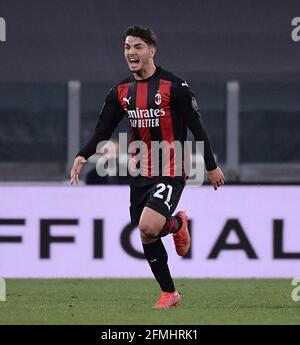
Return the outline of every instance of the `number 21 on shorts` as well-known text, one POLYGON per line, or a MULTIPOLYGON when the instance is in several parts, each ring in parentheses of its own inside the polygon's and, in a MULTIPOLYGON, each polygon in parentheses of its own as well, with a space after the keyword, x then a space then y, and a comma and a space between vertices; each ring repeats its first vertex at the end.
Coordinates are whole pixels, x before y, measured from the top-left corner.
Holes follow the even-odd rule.
POLYGON ((170 184, 166 185, 163 183, 159 183, 157 186, 157 190, 154 194, 153 196, 158 198, 160 199, 164 199, 164 197, 162 193, 167 189, 168 189, 168 191, 166 199, 164 202, 164 203, 168 208, 169 210, 169 212, 172 205, 172 203, 170 206, 169 202, 170 202, 173 189, 173 186, 169 185, 170 184))

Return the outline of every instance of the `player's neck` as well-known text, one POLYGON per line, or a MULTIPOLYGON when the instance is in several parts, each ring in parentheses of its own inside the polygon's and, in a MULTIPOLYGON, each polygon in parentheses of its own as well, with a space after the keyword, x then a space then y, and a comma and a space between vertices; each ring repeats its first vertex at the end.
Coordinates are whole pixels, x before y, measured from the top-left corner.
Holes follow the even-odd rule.
POLYGON ((141 80, 146 79, 152 76, 156 71, 156 66, 152 63, 144 69, 141 70, 137 73, 133 73, 136 80, 141 80))

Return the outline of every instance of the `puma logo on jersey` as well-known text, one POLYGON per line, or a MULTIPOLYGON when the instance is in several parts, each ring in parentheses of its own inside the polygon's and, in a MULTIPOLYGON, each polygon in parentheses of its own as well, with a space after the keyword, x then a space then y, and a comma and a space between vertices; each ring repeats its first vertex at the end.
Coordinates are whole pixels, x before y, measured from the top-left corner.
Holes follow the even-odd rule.
POLYGON ((189 86, 185 80, 185 82, 180 84, 183 86, 185 86, 189 87, 189 86))
POLYGON ((128 98, 128 99, 125 97, 123 97, 123 101, 124 101, 129 105, 130 105, 130 101, 131 97, 128 98))

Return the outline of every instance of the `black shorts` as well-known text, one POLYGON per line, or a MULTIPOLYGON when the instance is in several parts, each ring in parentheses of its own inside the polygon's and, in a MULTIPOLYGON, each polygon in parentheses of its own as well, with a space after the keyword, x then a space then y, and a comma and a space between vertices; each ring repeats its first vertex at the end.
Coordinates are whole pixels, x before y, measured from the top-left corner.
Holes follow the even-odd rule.
POLYGON ((145 186, 139 187, 132 185, 130 187, 130 212, 131 220, 132 224, 138 225, 140 217, 144 208, 144 207, 148 207, 156 211, 164 216, 168 218, 172 215, 176 208, 181 196, 185 183, 178 180, 174 178, 168 177, 161 177, 151 184, 145 186))

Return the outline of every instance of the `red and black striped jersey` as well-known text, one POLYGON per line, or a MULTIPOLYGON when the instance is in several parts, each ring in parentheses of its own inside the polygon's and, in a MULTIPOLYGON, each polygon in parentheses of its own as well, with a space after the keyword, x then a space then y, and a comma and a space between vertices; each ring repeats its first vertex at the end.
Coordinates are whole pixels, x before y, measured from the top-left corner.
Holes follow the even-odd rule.
MULTIPOLYGON (((205 127, 198 109, 197 101, 186 81, 158 66, 155 73, 147 79, 137 80, 132 76, 122 81, 113 87, 107 96, 96 127, 93 137, 78 154, 86 158, 95 153, 97 144, 101 141, 109 140, 113 132, 123 117, 127 116, 131 142, 143 142, 148 149, 140 161, 142 165, 143 176, 152 177, 154 165, 152 151, 152 142, 169 143, 178 142, 182 144, 187 140, 187 127, 193 133, 195 140, 204 142, 204 159, 207 170, 212 170, 217 167, 205 127)), ((184 154, 176 156, 176 150, 171 150, 169 160, 163 160, 165 165, 159 165, 159 176, 174 176, 185 175, 181 170, 178 175, 177 165, 183 167, 182 161, 178 163, 178 159, 183 159, 184 154)))

